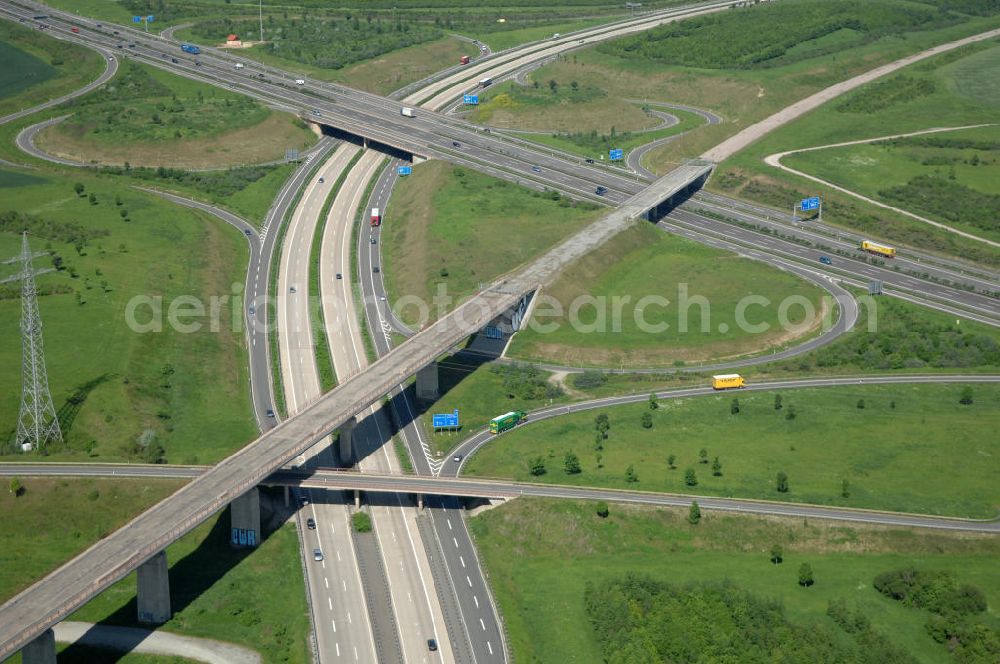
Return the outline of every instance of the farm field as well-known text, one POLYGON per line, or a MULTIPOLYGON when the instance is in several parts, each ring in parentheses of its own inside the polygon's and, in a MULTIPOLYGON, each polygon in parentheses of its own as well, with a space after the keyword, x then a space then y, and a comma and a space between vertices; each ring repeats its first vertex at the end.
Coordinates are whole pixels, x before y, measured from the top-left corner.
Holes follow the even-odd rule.
POLYGON ((456 303, 478 290, 479 285, 517 267, 600 216, 597 206, 533 192, 505 181, 437 161, 430 161, 413 167, 413 173, 400 181, 384 214, 382 232, 382 260, 389 299, 397 313, 409 325, 420 318, 420 306, 407 305, 414 297, 427 306, 432 320, 437 318, 437 305, 431 300, 442 291, 456 303))
POLYGON ((64 106, 73 113, 66 121, 39 133, 35 141, 39 148, 56 155, 100 164, 208 169, 265 162, 284 158, 287 148, 303 149, 315 143, 315 137, 298 118, 268 109, 247 97, 179 77, 157 69, 124 61, 116 80, 102 92, 98 91, 77 99, 64 106))
MULTIPOLYGON (((669 584, 726 583, 779 603, 788 619, 804 628, 812 626, 834 636, 830 644, 845 646, 854 642, 827 614, 830 602, 843 599, 852 610, 860 612, 889 643, 920 664, 950 664, 955 661, 946 644, 937 643, 924 628, 931 614, 889 599, 872 588, 875 575, 907 567, 952 573, 959 581, 981 588, 992 611, 974 616, 974 620, 995 631, 1000 625, 992 608, 1000 604, 1000 582, 995 563, 998 541, 995 537, 845 526, 821 521, 750 517, 703 512, 700 524, 688 525, 686 509, 660 509, 612 504, 605 520, 595 515, 595 503, 520 498, 470 519, 470 526, 509 634, 512 656, 519 661, 571 661, 586 664, 604 662, 602 644, 589 619, 585 601, 586 589, 635 573, 669 584), (809 563, 816 583, 804 588, 796 583, 800 564, 809 563), (775 543, 783 547, 783 563, 771 564, 768 555, 775 543)), ((700 638, 718 631, 696 629, 692 634, 700 638)))
POLYGON ((33 106, 81 87, 98 76, 105 66, 103 58, 97 53, 47 36, 17 24, 4 21, 0 24, 0 61, 5 62, 0 74, 0 116, 33 106))
MULTIPOLYGON (((13 256, 21 251, 20 230, 27 227, 32 250, 51 253, 34 261, 36 268, 57 266, 61 269, 37 278, 50 388, 67 443, 49 449, 51 459, 118 461, 161 458, 174 463, 212 463, 235 451, 255 435, 248 395, 241 295, 247 258, 244 236, 215 218, 178 207, 118 183, 79 172, 74 179, 1 172, 5 206, 0 209, 0 256, 13 256), (133 317, 137 327, 130 328, 127 318, 128 304, 137 296, 133 317), (189 315, 190 307, 204 306, 202 317, 189 315), (176 297, 195 301, 176 309, 176 297), (212 297, 218 298, 214 327, 212 319, 212 297), (160 318, 154 314, 157 298, 161 298, 160 318), (83 187, 79 196, 74 189, 74 180, 83 187), (172 309, 179 324, 169 322, 172 309)), ((0 292, 0 335, 10 341, 0 346, 0 378, 1 432, 15 431, 20 397, 19 285, 7 283, 0 292)), ((16 266, 5 266, 3 276, 14 273, 16 266)))
MULTIPOLYGON (((967 92, 977 76, 992 79, 991 71, 1000 73, 1000 46, 988 41, 956 50, 906 68, 889 77, 863 87, 774 132, 722 164, 712 185, 719 191, 783 207, 804 193, 824 195, 824 220, 865 232, 883 240, 951 254, 995 265, 1000 261, 997 250, 833 191, 817 191, 817 184, 763 164, 763 157, 777 152, 944 127, 953 127, 996 122, 998 102, 988 88, 981 97, 967 92)), ((996 127, 940 133, 901 139, 885 145, 846 147, 787 156, 788 165, 849 188, 856 187, 875 199, 995 241, 998 233, 993 216, 982 211, 996 207, 996 127)))
POLYGON ((654 411, 646 402, 573 414, 528 425, 502 435, 471 458, 466 468, 469 475, 555 483, 786 501, 979 518, 995 517, 1000 503, 996 484, 998 448, 985 432, 1000 424, 1000 388, 992 385, 973 385, 972 405, 961 404, 962 385, 895 385, 839 387, 744 393, 734 391, 711 396, 662 401, 654 411), (596 443, 595 417, 604 412, 611 426, 606 439, 596 443), (575 475, 564 472, 564 453, 576 453, 583 470, 575 475), (546 473, 531 475, 532 459, 541 455, 546 473), (787 474, 788 491, 777 490, 777 473, 787 474), (695 470, 696 485, 688 484, 687 469, 695 470), (722 473, 715 477, 713 463, 718 456, 722 473), (649 429, 640 423, 647 412, 652 417, 649 429), (627 480, 629 466, 637 472, 637 481, 627 480), (668 466, 671 453, 676 456, 673 470, 668 466), (781 395, 780 409, 775 408, 776 395, 781 395))
POLYGON ((543 294, 561 305, 557 308, 540 299, 530 324, 515 336, 507 353, 512 358, 563 365, 623 368, 671 366, 726 359, 792 344, 819 331, 824 313, 834 307, 817 287, 783 271, 665 233, 647 223, 620 234, 601 247, 569 266, 543 294), (749 297, 767 298, 767 305, 754 307, 754 318, 745 321, 766 324, 764 329, 739 324, 739 303, 749 297), (778 323, 784 315, 787 327, 778 323))

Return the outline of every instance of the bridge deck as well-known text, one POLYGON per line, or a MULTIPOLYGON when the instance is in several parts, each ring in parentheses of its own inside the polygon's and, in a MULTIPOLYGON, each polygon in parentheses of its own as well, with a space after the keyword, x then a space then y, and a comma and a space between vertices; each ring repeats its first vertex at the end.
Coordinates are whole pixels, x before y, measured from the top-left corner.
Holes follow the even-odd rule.
POLYGON ((0 660, 5 659, 107 587, 129 574, 132 570, 254 486, 410 376, 460 340, 478 330, 539 285, 548 283, 562 268, 615 235, 655 205, 705 175, 712 168, 709 162, 690 162, 672 172, 506 280, 482 292, 407 341, 368 368, 312 402, 297 415, 285 421, 135 519, 0 606, 0 660))

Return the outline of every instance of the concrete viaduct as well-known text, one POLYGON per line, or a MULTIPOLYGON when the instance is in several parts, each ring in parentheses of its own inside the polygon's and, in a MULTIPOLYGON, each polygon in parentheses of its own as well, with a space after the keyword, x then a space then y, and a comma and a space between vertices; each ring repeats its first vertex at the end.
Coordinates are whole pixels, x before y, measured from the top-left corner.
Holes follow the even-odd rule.
POLYGON ((560 270, 641 219, 656 215, 703 184, 714 164, 697 159, 682 165, 516 273, 500 279, 361 372, 341 384, 167 498, 0 606, 0 661, 23 649, 24 664, 56 664, 52 626, 109 586, 137 569, 139 621, 161 624, 171 616, 165 547, 231 503, 232 529, 243 534, 237 545, 255 546, 260 528, 259 497, 255 488, 288 462, 339 428, 349 430, 356 415, 410 376, 421 373, 436 383, 436 375, 422 370, 455 344, 479 330, 496 317, 516 307, 520 300, 551 281, 560 270))

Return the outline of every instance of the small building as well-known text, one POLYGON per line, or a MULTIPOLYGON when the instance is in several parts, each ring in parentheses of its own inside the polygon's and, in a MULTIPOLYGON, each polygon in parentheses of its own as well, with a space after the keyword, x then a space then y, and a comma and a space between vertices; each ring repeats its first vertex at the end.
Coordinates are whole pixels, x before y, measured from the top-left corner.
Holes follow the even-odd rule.
POLYGON ((242 46, 242 43, 237 34, 229 34, 226 39, 226 46, 235 47, 242 46))

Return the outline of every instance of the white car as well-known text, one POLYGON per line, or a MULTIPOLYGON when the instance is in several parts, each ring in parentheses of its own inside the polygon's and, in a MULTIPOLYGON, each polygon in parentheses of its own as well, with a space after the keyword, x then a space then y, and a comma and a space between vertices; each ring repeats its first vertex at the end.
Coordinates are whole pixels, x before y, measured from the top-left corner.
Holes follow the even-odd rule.
POLYGON ((315 548, 313 551, 313 557, 315 561, 323 561, 324 557, 322 552, 320 548, 315 548))

